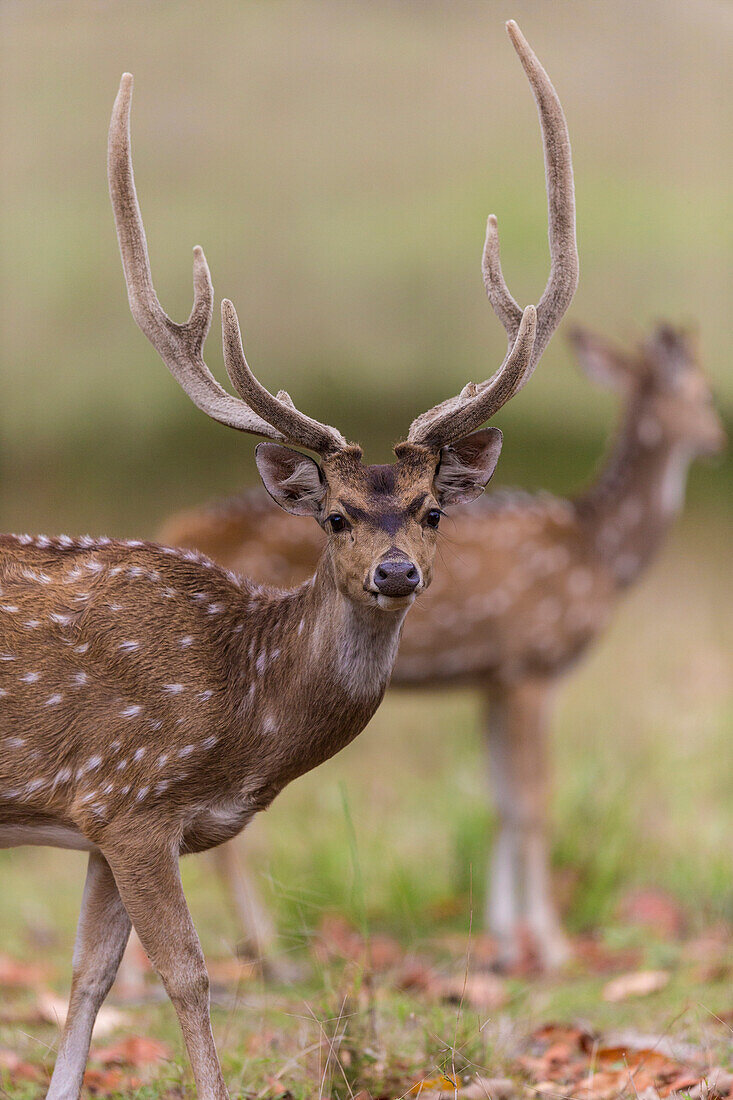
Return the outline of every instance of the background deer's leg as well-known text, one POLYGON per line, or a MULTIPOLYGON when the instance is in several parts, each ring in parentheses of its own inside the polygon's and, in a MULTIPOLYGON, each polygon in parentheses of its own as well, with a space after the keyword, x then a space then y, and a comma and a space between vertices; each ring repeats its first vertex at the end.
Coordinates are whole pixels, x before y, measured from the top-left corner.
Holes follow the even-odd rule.
POLYGON ((133 850, 126 847, 106 852, 121 896, 142 944, 159 975, 176 1010, 194 1075, 199 1100, 228 1100, 229 1096, 222 1075, 211 1029, 210 1014, 209 979, 200 943, 183 893, 176 850, 151 847, 133 850))
MULTIPOLYGON (((133 928, 126 950, 123 955, 112 991, 112 996, 122 1001, 134 1004, 143 1002, 149 999, 155 999, 155 991, 152 992, 146 980, 149 967, 143 958, 144 952, 136 932, 133 928)), ((159 994, 164 995, 162 989, 159 994)))
POLYGON ((232 907, 240 937, 247 946, 248 953, 258 961, 264 975, 277 980, 281 976, 279 964, 276 957, 277 937, 274 923, 268 909, 262 899, 243 858, 242 845, 233 840, 212 850, 210 856, 232 907))
POLYGON ((98 1011, 112 984, 130 931, 130 920, 122 902, 109 866, 100 853, 90 853, 73 959, 73 975, 68 1014, 46 1100, 77 1100, 81 1089, 93 1027, 98 1011))
POLYGON ((547 836, 547 822, 550 781, 548 719, 552 684, 536 678, 488 691, 487 740, 491 782, 499 817, 499 826, 491 863, 486 919, 488 927, 499 938, 501 960, 506 966, 517 960, 522 948, 521 936, 524 925, 530 931, 543 966, 556 967, 568 957, 568 948, 551 897, 547 836))

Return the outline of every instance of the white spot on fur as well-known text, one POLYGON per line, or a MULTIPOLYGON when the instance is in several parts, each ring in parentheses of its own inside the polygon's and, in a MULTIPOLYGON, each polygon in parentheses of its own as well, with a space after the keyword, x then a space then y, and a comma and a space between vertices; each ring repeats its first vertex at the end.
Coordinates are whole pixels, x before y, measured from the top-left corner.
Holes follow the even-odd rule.
POLYGON ((646 447, 653 447, 660 443, 663 435, 662 429, 657 419, 650 415, 642 417, 639 421, 637 427, 637 437, 640 443, 646 447))
POLYGON ((120 712, 121 716, 127 718, 135 717, 141 713, 143 709, 141 705, 134 704, 126 707, 120 712))
POLYGON ((63 701, 63 694, 59 693, 55 693, 49 697, 46 701, 45 706, 53 706, 57 705, 63 701))
POLYGON ((570 595, 574 597, 581 597, 590 592, 593 586, 593 574, 588 568, 582 567, 576 567, 569 572, 566 583, 567 590, 570 595))

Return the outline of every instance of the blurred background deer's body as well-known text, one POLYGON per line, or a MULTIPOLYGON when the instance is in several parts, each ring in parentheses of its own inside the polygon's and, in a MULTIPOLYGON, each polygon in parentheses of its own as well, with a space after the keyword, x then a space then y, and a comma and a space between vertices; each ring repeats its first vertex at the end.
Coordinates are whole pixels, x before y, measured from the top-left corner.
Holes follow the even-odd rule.
MULTIPOLYGON (((605 626, 619 597, 654 557, 666 532, 682 506, 689 465, 697 455, 719 451, 724 435, 689 338, 663 325, 635 354, 627 354, 583 330, 572 335, 575 351, 588 374, 620 391, 624 408, 611 452, 595 482, 575 500, 513 492, 488 494, 450 522, 431 591, 406 624, 391 684, 407 688, 471 685, 481 691, 487 704, 485 722, 490 779, 499 819, 487 895, 486 924, 499 940, 501 962, 515 961, 528 930, 541 963, 551 967, 567 958, 567 945, 552 901, 548 857, 547 819, 550 770, 547 740, 552 689, 605 626)), ((292 521, 258 490, 172 519, 160 532, 163 541, 204 551, 228 567, 272 584, 291 584, 309 575, 322 546, 321 531, 292 521)), ((242 883, 231 853, 220 852, 217 863, 246 935, 265 954, 273 941, 272 926, 251 883, 242 883)))

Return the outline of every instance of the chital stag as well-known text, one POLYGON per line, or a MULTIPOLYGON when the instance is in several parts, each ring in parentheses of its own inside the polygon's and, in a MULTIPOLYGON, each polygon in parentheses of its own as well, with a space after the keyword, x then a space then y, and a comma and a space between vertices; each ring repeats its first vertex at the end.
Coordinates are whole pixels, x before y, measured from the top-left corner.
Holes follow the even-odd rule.
MULTIPOLYGON (((694 457, 716 451, 724 444, 723 430, 691 338, 663 324, 633 353, 624 352, 603 339, 579 328, 571 335, 574 351, 589 376, 617 390, 624 401, 621 420, 609 457, 594 485, 574 500, 500 491, 475 502, 452 521, 429 597, 418 606, 406 624, 391 684, 411 688, 468 683, 480 689, 485 703, 485 729, 490 774, 499 820, 487 891, 486 925, 498 936, 504 961, 515 959, 527 929, 532 934, 540 960, 549 967, 567 958, 567 946, 552 902, 548 862, 547 815, 550 780, 547 740, 552 688, 604 629, 620 596, 652 560, 682 504, 688 468, 694 457)), ((164 527, 164 537, 177 545, 204 550, 217 560, 272 584, 292 583, 307 575, 321 550, 322 536, 317 529, 303 533, 258 490, 251 490, 227 501, 177 516, 164 527)), ((228 845, 216 851, 219 869, 245 935, 263 957, 265 966, 275 969, 278 958, 272 924, 255 888, 228 845)))
POLYGON ((570 148, 561 108, 549 80, 514 23, 508 30, 538 100, 544 130, 552 249, 552 275, 538 310, 516 308, 500 276, 495 220, 489 222, 487 249, 490 296, 510 335, 507 357, 494 376, 417 417, 391 466, 363 466, 360 451, 336 430, 301 413, 283 390, 275 397, 256 380, 245 361, 237 318, 231 302, 221 303, 225 364, 238 398, 221 389, 203 361, 203 347, 213 313, 213 290, 202 250, 194 249, 194 303, 188 322, 176 325, 162 310, 154 290, 132 172, 129 125, 132 78, 123 75, 108 139, 110 189, 131 309, 135 320, 186 393, 211 419, 270 440, 257 446, 257 466, 271 496, 289 513, 314 516, 327 538, 313 576, 290 592, 260 588, 195 553, 139 542, 4 535, 0 540, 0 706, 0 845, 45 844, 89 851, 89 865, 77 937, 70 1006, 48 1095, 51 1100, 73 1100, 80 1092, 94 1018, 114 978, 132 922, 176 1009, 201 1098, 219 1100, 227 1096, 211 1031, 207 969, 179 881, 179 855, 209 849, 231 838, 290 781, 340 750, 362 730, 381 700, 391 673, 405 612, 430 581, 440 511, 481 494, 499 457, 501 434, 481 426, 525 384, 574 292, 577 275, 570 148), (285 441, 315 452, 320 462, 281 445, 285 441))

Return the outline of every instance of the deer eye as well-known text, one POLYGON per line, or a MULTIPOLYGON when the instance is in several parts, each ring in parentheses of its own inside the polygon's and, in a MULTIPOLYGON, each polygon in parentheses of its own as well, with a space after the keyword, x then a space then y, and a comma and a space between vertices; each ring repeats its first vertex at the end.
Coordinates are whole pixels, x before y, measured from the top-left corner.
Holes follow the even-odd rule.
POLYGON ((330 526, 333 533, 338 533, 346 530, 349 525, 345 518, 340 513, 332 513, 327 517, 327 522, 330 526))
POLYGON ((430 509, 425 516, 425 525, 432 528, 437 528, 439 524, 442 513, 440 509, 430 509))

